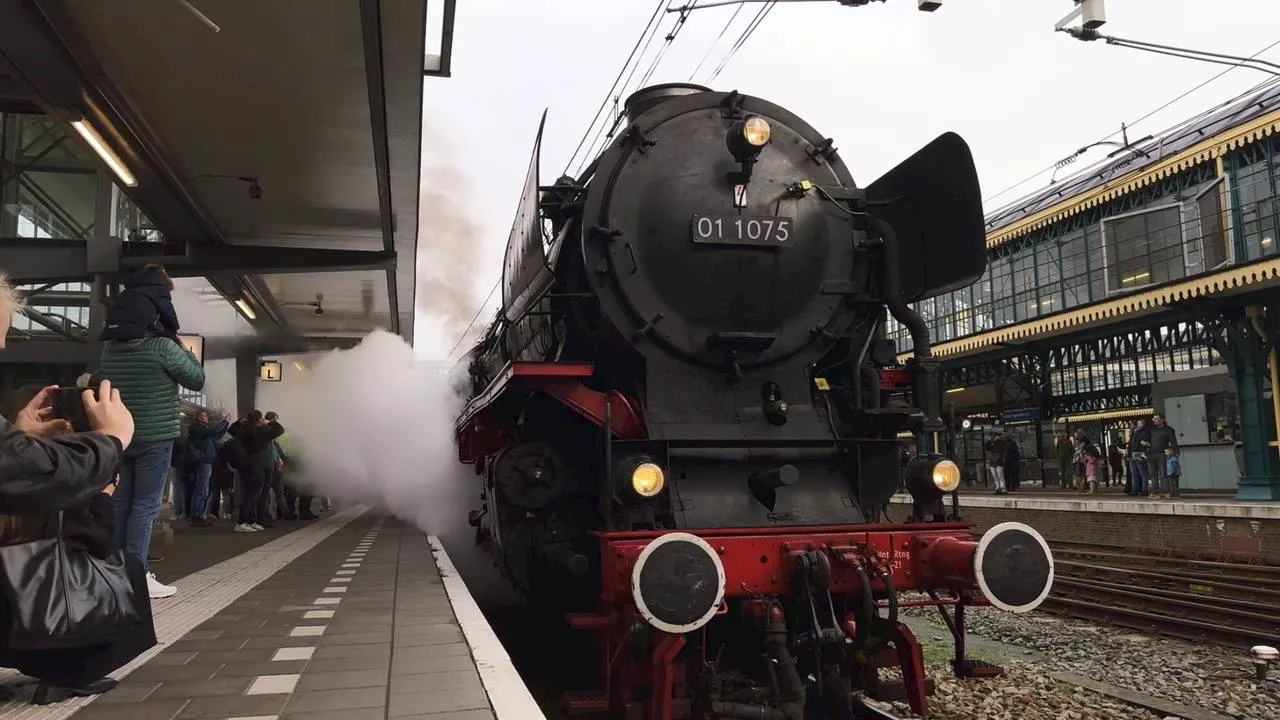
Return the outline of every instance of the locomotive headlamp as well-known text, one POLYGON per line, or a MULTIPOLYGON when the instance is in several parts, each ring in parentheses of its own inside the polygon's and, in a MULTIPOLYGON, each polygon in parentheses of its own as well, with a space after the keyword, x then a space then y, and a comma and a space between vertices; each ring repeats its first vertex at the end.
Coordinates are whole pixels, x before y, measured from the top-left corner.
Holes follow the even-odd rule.
POLYGON ((912 497, 917 500, 928 500, 940 498, 943 494, 952 492, 959 486, 961 477, 959 468, 954 462, 939 455, 923 455, 912 459, 907 466, 905 476, 905 484, 912 497))
POLYGON ((951 460, 944 459, 938 462, 933 468, 931 474, 931 479, 934 485, 940 490, 945 493, 952 492, 959 486, 961 478, 958 466, 951 460))
POLYGON ((742 125, 742 135, 745 141, 750 145, 754 147, 762 147, 769 142, 771 135, 771 128, 768 122, 762 118, 755 116, 751 116, 742 125))
POLYGON ((771 126, 764 118, 754 115, 733 124, 728 128, 726 136, 726 146, 741 168, 735 183, 745 185, 750 179, 754 163, 764 147, 770 142, 772 133, 771 126))
POLYGON ((650 498, 661 492, 665 485, 665 478, 663 470, 656 464, 651 462, 644 462, 639 464, 632 470, 630 480, 632 489, 640 496, 650 498))

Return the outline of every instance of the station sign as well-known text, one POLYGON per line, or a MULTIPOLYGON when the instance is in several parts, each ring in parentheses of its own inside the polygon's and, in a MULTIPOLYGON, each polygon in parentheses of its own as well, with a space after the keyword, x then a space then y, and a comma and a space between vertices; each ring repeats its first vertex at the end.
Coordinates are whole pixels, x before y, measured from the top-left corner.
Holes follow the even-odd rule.
POLYGON ((1000 416, 1001 424, 1008 424, 1036 422, 1041 420, 1041 408, 1023 408, 1003 411, 1000 416))
POLYGON ((260 363, 260 380, 267 382, 280 382, 282 379, 282 363, 277 360, 268 360, 260 363))

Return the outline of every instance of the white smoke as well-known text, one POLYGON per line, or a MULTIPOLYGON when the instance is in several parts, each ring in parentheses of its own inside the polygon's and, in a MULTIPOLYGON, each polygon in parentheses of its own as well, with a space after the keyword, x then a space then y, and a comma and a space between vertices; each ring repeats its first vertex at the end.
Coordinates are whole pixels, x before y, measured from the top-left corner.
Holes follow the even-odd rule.
POLYGON ((458 462, 452 427, 463 402, 437 365, 417 362, 412 348, 397 335, 379 330, 367 336, 357 347, 320 356, 305 373, 294 374, 289 391, 273 402, 287 433, 290 454, 300 460, 299 475, 320 494, 342 501, 382 507, 425 531, 439 533, 443 524, 465 523, 466 509, 478 507, 479 482, 458 462))

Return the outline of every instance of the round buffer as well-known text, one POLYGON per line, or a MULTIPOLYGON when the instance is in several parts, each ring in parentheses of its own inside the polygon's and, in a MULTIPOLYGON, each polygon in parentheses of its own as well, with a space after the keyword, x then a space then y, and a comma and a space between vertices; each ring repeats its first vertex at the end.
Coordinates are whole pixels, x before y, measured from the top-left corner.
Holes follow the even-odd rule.
POLYGON ((706 541, 692 534, 673 532, 654 539, 642 550, 632 570, 631 587, 634 602, 642 617, 655 628, 673 634, 689 633, 703 627, 714 616, 724 597, 726 580, 724 568, 717 553, 706 541))
POLYGON ((1052 554, 1044 538, 1033 528, 1020 522, 1004 522, 993 527, 979 539, 974 558, 975 574, 978 586, 994 606, 1013 613, 1025 613, 1037 609, 1050 593, 1054 578, 1054 567, 1052 554))

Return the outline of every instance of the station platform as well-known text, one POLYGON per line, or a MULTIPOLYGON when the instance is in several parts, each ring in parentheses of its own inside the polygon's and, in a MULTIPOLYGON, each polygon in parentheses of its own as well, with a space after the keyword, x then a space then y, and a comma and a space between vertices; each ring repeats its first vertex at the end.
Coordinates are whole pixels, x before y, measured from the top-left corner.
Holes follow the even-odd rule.
MULTIPOLYGON (((1179 498, 1153 499, 1126 496, 1117 488, 1104 488, 1088 496, 1069 490, 1023 486, 1015 493, 996 495, 991 491, 979 489, 961 489, 960 494, 961 503, 966 507, 1061 511, 1072 512, 1102 512, 1144 515, 1166 515, 1217 518, 1232 518, 1280 521, 1280 502, 1237 502, 1232 495, 1218 494, 1184 493, 1179 498)), ((892 503, 910 506, 911 502, 909 494, 894 495, 892 503)))
MULTIPOLYGON (((1125 496, 1119 488, 1104 488, 1092 495, 1082 495, 1073 491, 1024 485, 1016 492, 1000 496, 979 488, 963 488, 959 494, 960 517, 975 522, 981 532, 1002 522, 1017 521, 1032 525, 1050 542, 1082 543, 1177 552, 1221 554, 1239 560, 1260 560, 1280 563, 1280 502, 1238 502, 1228 495, 1187 493, 1178 498, 1150 499, 1125 496)), ((891 498, 890 518, 899 519, 910 514, 912 501, 909 495, 901 494, 891 498)))
POLYGON ((378 511, 356 506, 268 538, 219 532, 216 539, 180 537, 178 541, 205 548, 226 538, 257 545, 177 579, 166 575, 163 562, 153 567, 161 579, 179 588, 174 598, 152 601, 159 645, 113 675, 121 683, 109 693, 41 707, 28 704, 34 681, 10 670, 0 677, 16 696, 0 707, 0 720, 177 720, 191 718, 251 720, 386 720, 540 720, 544 717, 438 541, 378 511))

